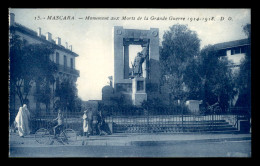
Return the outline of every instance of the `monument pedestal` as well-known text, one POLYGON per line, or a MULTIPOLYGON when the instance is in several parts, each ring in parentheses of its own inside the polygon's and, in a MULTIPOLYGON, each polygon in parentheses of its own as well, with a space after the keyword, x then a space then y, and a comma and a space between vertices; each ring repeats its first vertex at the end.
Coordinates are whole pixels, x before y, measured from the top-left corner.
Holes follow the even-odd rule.
POLYGON ((132 97, 133 105, 137 106, 141 106, 142 102, 147 100, 147 94, 145 93, 134 93, 136 94, 132 94, 132 97))
POLYGON ((134 77, 136 78, 132 79, 132 99, 133 105, 137 106, 141 106, 142 102, 147 100, 147 98, 145 78, 141 77, 134 77))

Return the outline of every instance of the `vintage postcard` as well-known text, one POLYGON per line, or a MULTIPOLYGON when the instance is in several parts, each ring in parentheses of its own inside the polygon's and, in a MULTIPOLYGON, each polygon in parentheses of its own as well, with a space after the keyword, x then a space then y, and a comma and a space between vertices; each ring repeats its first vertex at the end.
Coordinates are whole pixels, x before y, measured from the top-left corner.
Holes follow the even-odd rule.
POLYGON ((9 8, 9 138, 9 157, 42 157, 46 158, 59 157, 201 157, 251 157, 251 9, 246 8, 232 9, 217 9, 153 8, 130 9, 118 8, 9 8))

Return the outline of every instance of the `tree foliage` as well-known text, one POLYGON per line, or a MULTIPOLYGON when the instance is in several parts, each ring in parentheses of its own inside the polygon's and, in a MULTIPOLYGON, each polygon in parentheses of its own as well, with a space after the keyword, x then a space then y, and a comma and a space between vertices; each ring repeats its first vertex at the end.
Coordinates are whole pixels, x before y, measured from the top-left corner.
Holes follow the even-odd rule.
POLYGON ((233 98, 236 93, 234 77, 231 70, 228 66, 228 59, 223 57, 221 59, 219 52, 215 50, 214 46, 210 45, 206 46, 200 51, 200 40, 195 32, 188 29, 187 25, 181 25, 177 24, 172 26, 169 31, 165 32, 160 50, 161 69, 164 77, 167 77, 163 83, 169 84, 170 92, 173 100, 179 99, 183 101, 188 100, 202 100, 206 103, 212 104, 219 100, 223 111, 227 109, 229 100, 233 98))
MULTIPOLYGON (((250 45, 248 49, 246 49, 245 57, 241 62, 237 78, 237 85, 236 85, 239 90, 239 95, 237 103, 237 106, 242 107, 251 107, 251 48, 250 45)), ((243 27, 243 31, 248 37, 249 42, 251 42, 251 24, 247 24, 243 27)))
MULTIPOLYGON (((54 81, 53 74, 57 69, 54 63, 50 61, 49 56, 51 54, 55 51, 54 50, 51 45, 39 44, 28 44, 25 40, 21 39, 18 35, 11 33, 10 38, 10 90, 15 91, 19 98, 21 103, 22 104, 26 102, 29 93, 34 83, 48 84, 54 81)), ((47 94, 39 90, 42 89, 37 89, 36 99, 40 101, 46 101, 46 95, 40 94, 42 93, 47 94)), ((48 89, 44 88, 44 91, 49 93, 48 89)), ((43 87, 48 87, 47 85, 43 87)))
POLYGON ((199 66, 201 73, 201 78, 202 88, 204 92, 203 94, 203 98, 205 103, 213 104, 218 101, 219 101, 223 111, 228 109, 229 104, 229 100, 233 98, 237 92, 234 88, 235 86, 235 82, 234 77, 232 74, 232 70, 228 66, 228 59, 225 57, 221 57, 212 45, 208 45, 201 50, 201 53, 199 57, 200 62, 200 66, 199 66))
POLYGON ((170 30, 165 32, 163 36, 162 46, 160 50, 160 57, 162 73, 166 78, 164 83, 168 84, 170 88, 170 92, 173 99, 178 100, 176 99, 185 100, 188 94, 187 91, 186 82, 185 78, 189 78, 185 76, 185 71, 187 70, 187 66, 191 63, 192 59, 199 54, 200 44, 200 40, 199 40, 196 32, 191 30, 185 25, 176 24, 170 27, 170 30))
POLYGON ((64 79, 59 85, 58 84, 56 88, 55 95, 60 99, 56 101, 55 108, 56 110, 60 108, 61 109, 65 110, 67 107, 68 111, 72 112, 80 109, 82 108, 79 108, 81 104, 81 100, 77 97, 77 90, 75 86, 73 84, 69 79, 64 79))

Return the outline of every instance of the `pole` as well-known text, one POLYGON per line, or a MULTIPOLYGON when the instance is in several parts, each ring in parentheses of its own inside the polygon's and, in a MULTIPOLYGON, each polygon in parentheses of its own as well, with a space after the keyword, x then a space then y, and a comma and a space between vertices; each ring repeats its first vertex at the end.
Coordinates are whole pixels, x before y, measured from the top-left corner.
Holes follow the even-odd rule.
POLYGON ((147 109, 147 132, 150 132, 149 119, 149 114, 148 105, 146 111, 147 109))
POLYGON ((183 124, 183 107, 181 105, 182 118, 182 133, 184 131, 183 124))
POLYGON ((67 114, 68 114, 67 105, 66 106, 66 130, 67 128, 67 117, 68 119, 67 114))
POLYGON ((113 124, 113 120, 114 112, 114 108, 112 106, 112 115, 111 113, 112 117, 112 126, 113 124))

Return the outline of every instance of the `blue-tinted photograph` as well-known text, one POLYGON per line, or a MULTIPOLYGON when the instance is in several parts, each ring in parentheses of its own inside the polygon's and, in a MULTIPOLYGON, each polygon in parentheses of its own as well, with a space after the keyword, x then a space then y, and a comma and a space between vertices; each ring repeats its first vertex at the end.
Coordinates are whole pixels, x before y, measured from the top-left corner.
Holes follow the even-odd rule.
POLYGON ((251 158, 251 136, 252 132, 251 125, 251 9, 245 8, 234 9, 180 8, 146 8, 140 9, 112 8, 8 8, 9 26, 9 74, 8 85, 9 99, 8 104, 9 120, 9 149, 8 154, 9 158, 68 158, 72 157, 87 158, 116 158, 188 158, 251 158))

